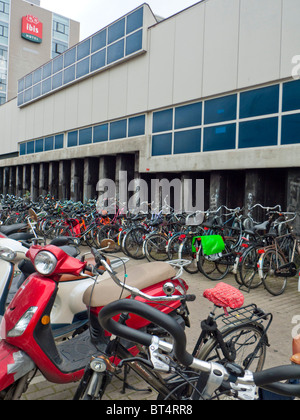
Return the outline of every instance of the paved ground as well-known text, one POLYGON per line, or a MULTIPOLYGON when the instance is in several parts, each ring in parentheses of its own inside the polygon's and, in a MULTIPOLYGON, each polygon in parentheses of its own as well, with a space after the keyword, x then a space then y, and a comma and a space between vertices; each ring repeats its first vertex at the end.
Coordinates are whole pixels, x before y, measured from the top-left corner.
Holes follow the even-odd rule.
MULTIPOLYGON (((288 364, 292 349, 292 333, 300 333, 300 294, 298 291, 298 278, 289 279, 288 287, 282 296, 276 297, 269 294, 262 286, 257 289, 244 294, 246 304, 255 303, 266 311, 273 313, 274 319, 269 332, 269 339, 271 346, 268 350, 267 358, 265 368, 276 366, 282 364, 288 364)), ((199 333, 200 320, 206 317, 212 305, 203 297, 203 291, 207 288, 214 287, 215 283, 198 274, 192 275, 186 273, 182 276, 187 282, 190 288, 188 292, 196 294, 197 298, 195 302, 189 303, 191 324, 191 328, 187 330, 187 334, 189 346, 190 351, 197 340, 199 333)), ((47 382, 41 376, 37 376, 27 391, 22 400, 70 400, 73 396, 78 384, 60 385, 47 382)), ((119 380, 115 379, 109 387, 105 399, 110 400, 156 400, 156 394, 142 391, 138 392, 131 390, 127 390, 125 394, 121 394, 122 384, 119 380)), ((146 384, 140 381, 134 374, 130 374, 129 379, 129 383, 140 389, 146 388, 146 384)), ((225 280, 226 283, 237 286, 233 276, 229 275, 225 280)), ((134 260, 128 264, 137 264, 134 260)))

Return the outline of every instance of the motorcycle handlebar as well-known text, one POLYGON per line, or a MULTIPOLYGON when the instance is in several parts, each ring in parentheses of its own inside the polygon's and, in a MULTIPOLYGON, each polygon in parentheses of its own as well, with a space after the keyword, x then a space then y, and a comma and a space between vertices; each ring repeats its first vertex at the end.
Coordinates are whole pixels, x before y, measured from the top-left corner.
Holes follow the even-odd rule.
POLYGON ((150 347, 153 336, 126 326, 115 321, 111 318, 123 312, 136 314, 160 326, 170 333, 174 339, 174 352, 176 357, 180 363, 186 366, 190 366, 195 358, 186 351, 186 336, 184 331, 180 325, 172 318, 165 314, 158 311, 152 307, 136 300, 125 299, 110 303, 101 310, 99 314, 99 322, 104 329, 117 336, 125 339, 134 342, 150 347))

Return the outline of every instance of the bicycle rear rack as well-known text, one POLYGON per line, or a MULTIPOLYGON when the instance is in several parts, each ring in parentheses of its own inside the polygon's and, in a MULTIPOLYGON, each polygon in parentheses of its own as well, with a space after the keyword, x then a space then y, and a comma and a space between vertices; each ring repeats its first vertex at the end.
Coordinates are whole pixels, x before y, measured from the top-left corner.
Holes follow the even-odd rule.
POLYGON ((233 326, 255 322, 262 325, 264 329, 265 333, 267 332, 273 319, 273 315, 270 313, 265 313, 262 309, 258 308, 256 304, 249 304, 251 305, 244 306, 240 308, 228 311, 228 315, 222 314, 216 317, 216 321, 221 320, 227 327, 233 326), (267 326, 263 325, 267 321, 267 326))

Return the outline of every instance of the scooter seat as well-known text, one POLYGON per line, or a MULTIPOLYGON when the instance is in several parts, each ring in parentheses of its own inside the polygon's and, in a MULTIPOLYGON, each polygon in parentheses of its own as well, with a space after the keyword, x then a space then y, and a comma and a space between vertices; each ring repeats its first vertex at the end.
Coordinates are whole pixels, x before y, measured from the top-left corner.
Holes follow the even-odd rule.
POLYGON ((0 232, 6 235, 7 236, 11 234, 19 232, 21 230, 23 230, 28 227, 27 223, 18 223, 20 224, 6 225, 0 227, 0 232))
MULTIPOLYGON (((170 279, 176 275, 176 271, 170 264, 162 262, 152 262, 150 263, 142 264, 137 266, 129 267, 126 271, 127 276, 124 281, 124 276, 125 272, 123 271, 117 274, 118 278, 123 282, 132 287, 136 287, 140 290, 144 289, 154 284, 170 279)), ((113 301, 120 299, 121 294, 122 299, 130 296, 130 292, 125 289, 123 291, 113 280, 108 273, 102 275, 100 282, 93 286, 88 287, 83 296, 83 301, 86 306, 97 307, 104 306, 113 301)))

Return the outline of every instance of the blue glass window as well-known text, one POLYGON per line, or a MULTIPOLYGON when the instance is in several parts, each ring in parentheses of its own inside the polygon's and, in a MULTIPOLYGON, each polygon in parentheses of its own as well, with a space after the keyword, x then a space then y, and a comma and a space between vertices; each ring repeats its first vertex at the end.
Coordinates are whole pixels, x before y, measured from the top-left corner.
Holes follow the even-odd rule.
POLYGON ((168 131, 172 130, 173 126, 173 109, 170 109, 166 110, 153 113, 153 133, 168 131))
POLYGON ((107 52, 107 63, 109 64, 120 59, 124 57, 124 39, 121 40, 115 43, 108 47, 107 52))
POLYGON ((143 8, 141 8, 127 16, 127 18, 126 33, 128 34, 134 31, 143 26, 143 8))
POLYGON ((108 124, 103 124, 94 127, 94 132, 93 139, 94 143, 107 141, 108 139, 108 124))
POLYGON ((26 76, 25 79, 25 89, 26 89, 32 86, 32 74, 30 74, 26 76))
POLYGON ((76 68, 76 78, 79 78, 84 76, 88 74, 89 72, 89 61, 90 61, 89 57, 77 63, 76 68))
POLYGON ((52 89, 55 89, 61 87, 63 83, 62 76, 63 78, 63 72, 60 72, 56 74, 52 77, 52 89))
POLYGON ((24 90, 24 77, 22 80, 21 78, 18 82, 18 92, 20 92, 24 90))
POLYGON ((54 147, 53 146, 54 139, 52 135, 51 137, 49 137, 45 138, 45 144, 44 149, 45 151, 49 151, 53 150, 54 147))
POLYGON ((42 79, 42 69, 40 68, 36 70, 35 70, 33 74, 33 84, 35 84, 41 81, 42 79))
POLYGON ((205 102, 205 124, 208 124, 220 122, 234 120, 236 119, 237 101, 237 95, 231 95, 220 98, 209 100, 205 102))
POLYGON ((95 52, 105 47, 106 45, 106 29, 96 34, 92 37, 92 43, 91 52, 95 52))
POLYGON ((99 69, 105 66, 106 54, 106 49, 104 49, 95 54, 91 56, 91 71, 94 71, 99 69))
POLYGON ((18 106, 21 106, 23 104, 24 100, 23 95, 24 97, 23 93, 19 93, 18 96, 18 106))
POLYGON ((241 93, 240 98, 240 118, 245 118, 258 116, 267 114, 278 113, 279 107, 279 85, 276 85, 265 88, 257 89, 246 92, 241 93))
POLYGON ((145 115, 140 116, 131 118, 130 117, 128 124, 129 124, 128 129, 128 137, 138 136, 146 134, 145 133, 145 115))
POLYGON ((50 77, 52 73, 52 62, 50 62, 48 63, 42 67, 42 78, 44 79, 50 77))
POLYGON ((78 145, 78 131, 72 131, 74 132, 69 132, 68 135, 68 147, 73 147, 78 145))
POLYGON ((51 78, 49 78, 45 80, 42 83, 42 94, 45 94, 51 91, 51 78))
POLYGON ((281 144, 285 145, 287 144, 291 144, 300 143, 300 114, 292 114, 294 115, 290 115, 284 116, 282 118, 282 127, 281 144))
POLYGON ((64 84, 68 83, 74 80, 75 78, 75 65, 72 66, 64 70, 64 84))
POLYGON ((20 143, 20 156, 25 155, 26 153, 26 143, 22 143, 21 145, 20 143))
POLYGON ((90 39, 87 39, 87 40, 83 42, 77 46, 77 60, 80 60, 86 57, 90 54, 90 39))
POLYGON ((112 140, 122 138, 126 138, 127 136, 127 120, 119 120, 121 121, 112 122, 110 125, 110 140, 112 140))
POLYGON ((41 94, 41 83, 36 84, 33 88, 33 99, 34 99, 40 96, 41 94))
POLYGON ((197 103, 185 106, 179 107, 175 109, 175 129, 197 126, 201 125, 202 119, 202 103, 200 102, 201 103, 197 103))
POLYGON ((168 155, 172 154, 172 133, 165 133, 167 134, 155 135, 152 138, 152 156, 155 156, 168 155))
POLYGON ((270 118, 264 119, 240 123, 239 128, 239 148, 270 146, 277 145, 278 137, 278 118, 270 118))
POLYGON ((92 143, 92 127, 88 128, 87 128, 79 130, 79 145, 84 145, 92 143))
POLYGON ((59 55, 58 57, 53 60, 53 74, 58 72, 59 71, 63 69, 63 57, 64 59, 63 55, 59 55))
POLYGON ((112 43, 117 40, 125 36, 125 18, 124 18, 119 21, 111 25, 108 29, 108 44, 112 43))
POLYGON ((76 49, 75 47, 71 49, 64 53, 64 67, 67 67, 75 63, 76 59, 76 49))
POLYGON ((35 147, 35 142, 33 141, 31 141, 27 143, 27 154, 33 154, 35 150, 34 151, 35 147))
POLYGON ((229 125, 209 127, 205 128, 204 134, 204 138, 203 151, 207 152, 208 151, 226 150, 235 149, 236 135, 236 124, 227 124, 229 125))
POLYGON ((56 151, 58 149, 62 149, 64 146, 64 135, 62 134, 58 135, 56 135, 55 138, 55 147, 56 151))
POLYGON ((201 129, 194 129, 196 130, 191 130, 175 132, 174 137, 174 154, 187 153, 191 153, 200 152, 201 150, 201 129))
POLYGON ((28 89, 27 89, 24 94, 24 102, 28 102, 28 101, 32 100, 32 88, 28 89))
POLYGON ((296 80, 296 81, 285 83, 283 85, 283 112, 288 111, 296 110, 300 109, 300 80, 296 80))
POLYGON ((44 139, 38 139, 40 140, 36 140, 35 143, 35 153, 38 153, 43 152, 44 148, 44 139))
POLYGON ((143 33, 143 31, 141 30, 134 33, 126 38, 126 55, 129 55, 133 53, 142 49, 143 33))

